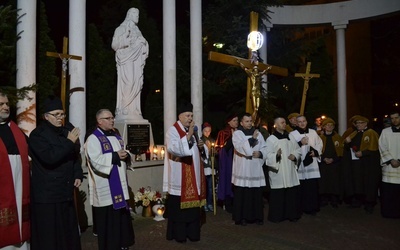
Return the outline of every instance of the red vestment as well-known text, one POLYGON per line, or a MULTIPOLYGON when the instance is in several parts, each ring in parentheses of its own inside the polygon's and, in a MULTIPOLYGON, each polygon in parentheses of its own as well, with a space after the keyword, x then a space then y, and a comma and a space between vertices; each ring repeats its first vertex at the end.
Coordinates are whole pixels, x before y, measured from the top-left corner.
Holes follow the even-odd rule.
MULTIPOLYGON (((199 207, 205 205, 206 201, 206 190, 204 170, 202 161, 200 161, 200 175, 201 173, 200 181, 201 179, 200 188, 200 194, 198 194, 197 188, 196 179, 192 156, 189 156, 181 158, 182 172, 181 198, 181 209, 186 208, 199 207)), ((181 129, 177 122, 174 125, 178 132, 180 138, 186 137, 186 132, 181 129)))
POLYGON ((30 235, 29 205, 30 201, 30 176, 28 154, 28 146, 24 134, 15 123, 11 121, 10 123, 10 127, 16 142, 22 162, 22 183, 23 187, 22 194, 22 223, 19 222, 17 208, 12 171, 7 150, 2 140, 0 138, 0 182, 2 187, 0 189, 0 248, 5 246, 18 244, 29 239, 30 235), (22 229, 20 231, 20 224, 22 225, 22 229))

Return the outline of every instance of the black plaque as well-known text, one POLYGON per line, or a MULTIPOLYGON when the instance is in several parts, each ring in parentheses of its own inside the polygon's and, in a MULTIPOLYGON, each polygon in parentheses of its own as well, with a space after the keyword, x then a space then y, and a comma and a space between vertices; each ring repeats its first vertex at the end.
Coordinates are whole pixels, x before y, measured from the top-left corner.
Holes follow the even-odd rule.
POLYGON ((128 149, 131 153, 136 154, 145 152, 150 146, 150 125, 143 124, 139 125, 138 125, 131 124, 127 125, 127 142, 126 149, 128 149))

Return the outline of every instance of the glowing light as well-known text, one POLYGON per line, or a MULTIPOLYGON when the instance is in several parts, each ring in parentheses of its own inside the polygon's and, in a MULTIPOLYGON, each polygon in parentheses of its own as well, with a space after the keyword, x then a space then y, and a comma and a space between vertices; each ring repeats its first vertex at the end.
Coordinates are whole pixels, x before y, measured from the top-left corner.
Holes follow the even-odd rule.
POLYGON ((154 220, 159 221, 160 221, 164 220, 163 215, 165 211, 165 207, 162 203, 160 199, 157 199, 156 203, 152 208, 152 210, 155 215, 154 220))
POLYGON ((165 159, 164 158, 165 150, 163 146, 161 149, 161 160, 165 159))
POLYGON ((213 46, 219 49, 223 48, 225 44, 221 43, 214 43, 213 46))
POLYGON ((153 149, 153 160, 158 160, 158 150, 156 146, 154 146, 153 149))
POLYGON ((260 32, 256 31, 252 31, 248 36, 247 43, 247 47, 253 51, 256 51, 262 47, 263 43, 263 36, 260 32))

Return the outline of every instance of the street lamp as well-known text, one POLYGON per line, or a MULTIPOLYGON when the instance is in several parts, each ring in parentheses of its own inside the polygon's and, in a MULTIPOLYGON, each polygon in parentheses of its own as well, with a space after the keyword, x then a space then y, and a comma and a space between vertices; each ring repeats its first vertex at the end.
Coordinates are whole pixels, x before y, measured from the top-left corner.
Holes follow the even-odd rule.
POLYGON ((263 43, 263 34, 257 31, 253 31, 249 33, 247 41, 247 47, 252 51, 251 62, 256 65, 258 65, 258 57, 257 50, 258 50, 262 47, 263 43))
POLYGON ((261 33, 257 31, 253 31, 249 33, 247 41, 247 47, 253 51, 253 52, 258 50, 262 47, 263 43, 263 37, 262 33, 261 33))

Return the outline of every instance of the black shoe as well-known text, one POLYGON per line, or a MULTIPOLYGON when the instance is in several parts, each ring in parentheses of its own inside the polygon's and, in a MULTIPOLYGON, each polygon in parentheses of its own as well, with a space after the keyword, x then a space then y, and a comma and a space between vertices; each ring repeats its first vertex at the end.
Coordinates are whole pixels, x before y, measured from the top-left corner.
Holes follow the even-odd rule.
POLYGON ((320 203, 320 207, 324 207, 328 205, 328 201, 321 201, 320 203))
POLYGON ((176 239, 176 242, 181 243, 186 243, 186 239, 182 240, 180 240, 176 239))
POLYGON ((373 212, 373 207, 367 206, 363 209, 369 214, 372 214, 373 212))
POLYGON ((306 214, 314 216, 316 215, 316 211, 311 211, 307 212, 303 212, 306 214))
POLYGON ((237 224, 239 225, 246 226, 247 224, 246 220, 244 219, 243 219, 237 224))
POLYGON ((235 225, 239 225, 246 226, 247 224, 246 220, 244 219, 240 220, 242 221, 235 221, 235 225))

